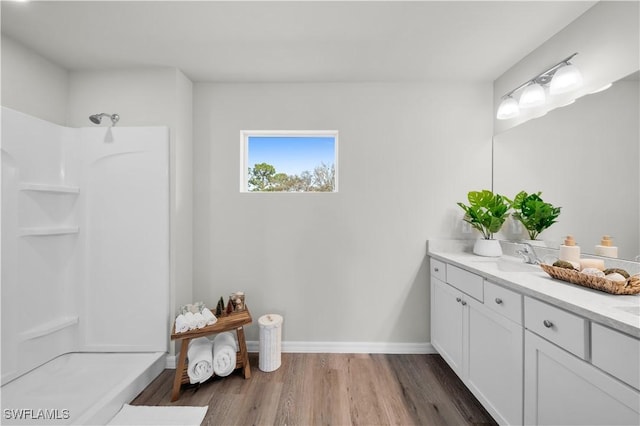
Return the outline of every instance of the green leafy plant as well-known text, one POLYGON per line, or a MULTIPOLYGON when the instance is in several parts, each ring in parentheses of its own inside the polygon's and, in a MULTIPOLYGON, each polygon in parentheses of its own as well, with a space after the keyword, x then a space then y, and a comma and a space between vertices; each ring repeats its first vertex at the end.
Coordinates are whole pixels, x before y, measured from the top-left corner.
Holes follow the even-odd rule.
POLYGON ((488 190, 470 191, 468 195, 469 206, 460 202, 456 203, 464 210, 465 214, 463 219, 476 229, 482 233, 484 239, 493 239, 493 234, 499 231, 508 216, 511 205, 511 200, 504 196, 492 192, 488 190))
POLYGON ((531 240, 535 240, 539 235, 543 231, 555 223, 561 211, 561 207, 555 207, 551 204, 543 201, 540 196, 542 192, 528 194, 524 191, 520 191, 515 197, 513 201, 513 209, 515 210, 511 217, 521 222, 527 231, 531 240))

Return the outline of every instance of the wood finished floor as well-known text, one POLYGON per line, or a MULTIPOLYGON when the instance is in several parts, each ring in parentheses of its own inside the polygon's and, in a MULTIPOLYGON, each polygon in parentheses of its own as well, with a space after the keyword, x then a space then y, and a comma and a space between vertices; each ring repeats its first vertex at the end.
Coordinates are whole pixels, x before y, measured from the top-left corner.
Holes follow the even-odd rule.
POLYGON ((250 354, 252 377, 246 381, 237 371, 225 378, 214 378, 198 386, 183 386, 180 399, 172 404, 170 398, 174 370, 166 370, 133 401, 132 405, 173 405, 210 406, 202 425, 496 425, 494 421, 439 355, 327 354, 298 354, 284 353, 282 357, 282 366, 277 370, 268 374, 259 370, 257 354, 250 354))

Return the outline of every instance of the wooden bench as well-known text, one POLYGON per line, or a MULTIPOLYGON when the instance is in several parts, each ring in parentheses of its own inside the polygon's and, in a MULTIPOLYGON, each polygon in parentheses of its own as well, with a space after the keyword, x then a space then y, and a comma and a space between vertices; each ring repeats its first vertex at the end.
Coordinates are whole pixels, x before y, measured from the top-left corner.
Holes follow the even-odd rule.
POLYGON ((172 331, 171 340, 182 340, 181 345, 178 362, 176 368, 171 400, 172 402, 178 400, 182 384, 190 383, 187 371, 187 354, 189 342, 193 339, 219 333, 236 330, 239 349, 237 353, 235 370, 241 368, 245 379, 249 379, 251 374, 243 326, 251 324, 252 318, 248 309, 245 310, 224 315, 218 318, 216 323, 202 328, 180 333, 175 333, 175 322, 172 331))

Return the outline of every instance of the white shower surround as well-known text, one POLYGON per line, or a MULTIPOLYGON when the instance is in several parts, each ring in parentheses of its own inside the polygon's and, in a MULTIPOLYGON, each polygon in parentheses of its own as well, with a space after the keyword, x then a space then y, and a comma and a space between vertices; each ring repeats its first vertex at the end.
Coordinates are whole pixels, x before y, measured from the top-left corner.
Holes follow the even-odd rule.
POLYGON ((106 424, 119 411, 123 404, 130 401, 164 370, 164 353, 157 352, 91 353, 80 353, 74 352, 59 356, 2 387, 3 424, 23 424, 62 425, 66 424, 89 425, 106 424), (31 414, 20 410, 48 410, 47 414, 35 412, 31 414), (49 417, 43 420, 30 418, 39 415, 49 417), (5 408, 12 410, 9 415, 5 412, 5 408))
MULTIPOLYGON (((169 311, 169 132, 167 127, 112 127, 70 128, 61 126, 3 107, 2 116, 2 359, 3 410, 7 399, 7 383, 62 354, 73 352, 134 352, 165 353, 168 348, 169 311)), ((35 408, 26 399, 21 408, 35 408)), ((94 378, 87 376, 87 387, 93 386, 94 378)))

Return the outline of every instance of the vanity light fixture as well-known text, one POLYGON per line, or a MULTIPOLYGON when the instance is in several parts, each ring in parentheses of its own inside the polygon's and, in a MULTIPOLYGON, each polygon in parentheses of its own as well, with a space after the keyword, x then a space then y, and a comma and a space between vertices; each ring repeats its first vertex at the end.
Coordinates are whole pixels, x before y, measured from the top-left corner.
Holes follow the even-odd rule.
POLYGON ((578 68, 574 65, 567 62, 567 63, 556 71, 551 81, 549 88, 549 93, 552 95, 566 93, 575 89, 581 86, 583 81, 582 76, 578 68))
POLYGON ((521 95, 519 102, 519 106, 522 108, 530 108, 539 106, 544 104, 546 99, 545 91, 542 85, 532 80, 529 85, 526 86, 521 95))
POLYGON ((517 117, 520 113, 521 109, 531 108, 544 105, 547 100, 545 86, 549 86, 549 94, 552 96, 568 92, 582 86, 582 76, 576 66, 569 62, 578 53, 574 53, 536 76, 507 93, 503 96, 497 112, 497 118, 501 120, 517 117), (514 95, 521 90, 521 93, 517 105, 514 105, 515 99, 514 95))
POLYGON ((515 117, 520 114, 520 108, 517 100, 510 96, 508 96, 503 100, 498 109, 497 114, 497 119, 507 119, 515 117))
POLYGON ((592 94, 599 93, 604 91, 612 87, 613 83, 609 83, 589 93, 592 94))

